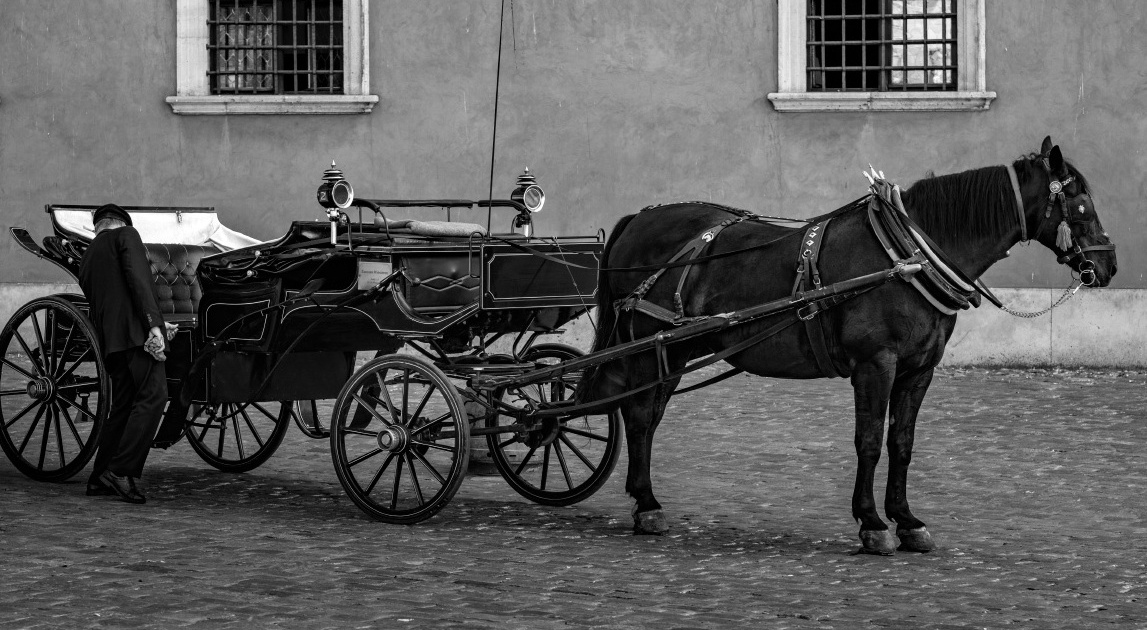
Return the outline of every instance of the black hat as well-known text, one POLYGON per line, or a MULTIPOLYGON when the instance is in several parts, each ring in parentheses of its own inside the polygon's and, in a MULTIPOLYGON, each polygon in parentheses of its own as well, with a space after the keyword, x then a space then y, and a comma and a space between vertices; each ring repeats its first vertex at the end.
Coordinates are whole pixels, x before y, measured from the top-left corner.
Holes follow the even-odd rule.
POLYGON ((105 204, 93 212, 93 224, 97 223, 101 220, 107 218, 111 218, 120 220, 128 226, 132 226, 132 220, 128 212, 116 204, 105 204))

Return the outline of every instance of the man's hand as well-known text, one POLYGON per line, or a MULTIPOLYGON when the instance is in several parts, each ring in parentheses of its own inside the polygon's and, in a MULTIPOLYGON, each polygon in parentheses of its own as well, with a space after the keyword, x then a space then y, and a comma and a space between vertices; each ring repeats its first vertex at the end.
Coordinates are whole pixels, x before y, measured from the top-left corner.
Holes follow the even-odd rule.
POLYGON ((149 336, 144 345, 144 349, 157 361, 165 361, 166 357, 164 353, 165 345, 163 331, 158 327, 152 327, 149 331, 149 336))
POLYGON ((172 340, 178 330, 178 326, 174 324, 165 322, 166 336, 166 340, 172 340))

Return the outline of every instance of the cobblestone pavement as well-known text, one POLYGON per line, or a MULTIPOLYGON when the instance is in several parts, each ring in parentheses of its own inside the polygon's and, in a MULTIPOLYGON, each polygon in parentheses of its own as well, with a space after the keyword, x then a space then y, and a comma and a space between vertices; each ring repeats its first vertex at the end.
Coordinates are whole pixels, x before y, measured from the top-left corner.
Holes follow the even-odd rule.
POLYGON ((327 441, 310 441, 292 428, 280 452, 258 470, 242 475, 221 474, 200 461, 185 444, 153 453, 144 482, 150 501, 145 507, 82 495, 85 472, 67 484, 34 483, 0 461, 0 628, 356 628, 489 627, 512 628, 916 628, 1147 628, 1147 371, 947 370, 938 375, 922 413, 909 487, 915 513, 927 522, 941 549, 931 554, 853 555, 859 543, 849 509, 854 471, 850 386, 844 381, 795 382, 739 377, 673 400, 655 444, 654 484, 673 529, 663 537, 632 537, 629 499, 623 494, 625 455, 609 483, 592 498, 568 509, 529 504, 496 477, 469 476, 454 500, 437 517, 416 526, 391 526, 367 519, 344 495, 333 471, 327 441))

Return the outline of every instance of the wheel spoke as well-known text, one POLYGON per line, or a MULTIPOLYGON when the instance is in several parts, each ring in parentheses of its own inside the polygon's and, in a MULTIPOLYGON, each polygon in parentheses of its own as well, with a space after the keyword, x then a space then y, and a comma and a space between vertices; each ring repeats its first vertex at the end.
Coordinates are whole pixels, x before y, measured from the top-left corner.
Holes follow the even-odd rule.
POLYGON ((9 421, 4 425, 4 429, 6 430, 10 427, 17 421, 21 418, 29 411, 34 407, 36 407, 40 402, 36 400, 32 400, 26 407, 17 414, 9 421))
MULTIPOLYGON (((224 450, 226 431, 227 424, 226 420, 231 416, 225 410, 223 416, 219 420, 219 431, 217 456, 221 458, 224 450)), ((225 409, 230 406, 227 405, 223 408, 225 409)))
POLYGON ((437 389, 435 385, 431 383, 422 399, 410 417, 412 422, 413 419, 418 417, 430 399, 433 392, 437 389))
POLYGON ((381 397, 379 400, 384 404, 391 415, 395 424, 404 425, 404 420, 395 406, 385 382, 380 383, 380 392, 381 397))
POLYGON ((588 431, 571 427, 567 425, 562 428, 562 431, 575 434, 586 438, 608 443, 608 437, 604 436, 588 431))
POLYGON ((522 461, 515 472, 515 475, 520 476, 522 472, 531 460, 537 449, 536 447, 532 447, 527 453, 524 457, 522 461))
POLYGON ((49 309, 46 321, 49 333, 48 338, 48 355, 49 359, 48 362, 49 372, 54 374, 58 364, 58 356, 56 352, 57 333, 56 316, 56 309, 49 309))
POLYGON ((60 409, 57 405, 53 405, 53 411, 56 435, 56 439, 58 450, 58 455, 60 462, 60 469, 67 465, 66 464, 64 453, 64 447, 62 430, 60 416, 62 415, 60 409))
MULTIPOLYGON (((386 419, 377 411, 376 406, 370 405, 359 393, 352 393, 352 397, 361 407, 366 409, 371 415, 388 427, 393 426, 394 422, 386 419)), ((393 411, 391 411, 393 421, 393 411)))
POLYGON ((427 442, 412 440, 409 443, 413 446, 425 447, 448 452, 451 452, 455 450, 453 447, 439 444, 434 442, 427 442))
POLYGON ((392 489, 391 504, 391 510, 397 509, 398 500, 404 459, 400 457, 397 460, 396 472, 392 489))
POLYGON ((592 472, 596 472, 597 468, 593 464, 564 434, 559 434, 558 439, 568 447, 592 472))
POLYGON ((451 412, 447 412, 426 424, 411 431, 410 434, 412 437, 444 423, 447 420, 453 417, 451 412))
POLYGON ((58 400, 62 401, 76 410, 85 416, 90 420, 94 422, 96 421, 96 416, 86 408, 77 404, 73 401, 65 397, 58 398, 58 400))
POLYGON ((546 490, 547 479, 550 461, 550 454, 551 450, 550 445, 545 445, 543 452, 543 460, 541 468, 541 477, 539 486, 542 491, 546 490))
MULTIPOLYGON (((435 478, 438 482, 444 486, 447 484, 446 480, 432 464, 432 463, 427 460, 422 453, 415 449, 411 451, 413 454, 435 478)), ((411 462, 411 468, 413 471, 413 466, 411 462)), ((445 449, 449 451, 453 449, 445 449)))
POLYGON ((380 480, 383 474, 389 465, 394 460, 395 456, 394 452, 389 452, 386 458, 374 475, 370 483, 364 491, 364 494, 369 495, 380 480))
POLYGON ((30 348, 18 330, 13 329, 13 336, 20 345, 39 376, 45 376, 47 375, 44 369, 36 359, 36 354, 30 348))
POLYGON ((557 458, 564 478, 567 484, 567 488, 574 489, 574 484, 565 458, 559 442, 553 442, 552 446, 557 458))
MULTIPOLYGON (((40 354, 45 375, 52 373, 50 360, 48 354, 47 348, 45 346, 44 338, 38 317, 33 313, 30 318, 40 354)), ((51 310, 45 309, 45 319, 47 319, 47 314, 51 310)))
POLYGON ((362 462, 380 453, 384 452, 384 450, 380 448, 376 448, 347 462, 347 467, 353 467, 362 462))
POLYGON ((53 369, 53 373, 57 372, 66 364, 69 351, 71 350, 71 343, 76 328, 76 324, 74 320, 72 320, 69 327, 68 333, 63 346, 59 351, 59 359, 53 369))
MULTIPOLYGON (((231 423, 233 431, 233 437, 239 456, 239 460, 246 459, 244 440, 241 432, 241 428, 239 422, 239 416, 240 414, 249 422, 245 409, 241 405, 237 411, 239 412, 231 416, 231 423)), ((223 453, 221 448, 220 456, 222 459, 223 453)))
MULTIPOLYGON (((240 412, 243 416, 244 420, 252 435, 261 449, 264 445, 264 440, 260 437, 259 433, 246 410, 241 408, 240 412)), ((238 428, 235 429, 238 435, 238 428)), ((265 410, 262 411, 266 414, 265 410)))
POLYGON ((43 432, 43 436, 41 440, 41 450, 39 456, 37 469, 42 471, 44 468, 45 460, 51 435, 51 430, 53 418, 55 417, 54 408, 50 403, 44 406, 48 410, 44 417, 43 432))
POLYGON ((56 380, 61 380, 71 375, 80 364, 86 359, 88 355, 94 352, 93 347, 89 346, 75 361, 72 365, 59 376, 56 380))
POLYGON ((73 436, 78 444, 81 451, 86 442, 82 438, 79 433, 71 416, 65 407, 61 405, 60 410, 64 417, 73 436))
POLYGON ((2 361, 4 365, 7 365, 21 374, 25 377, 29 379, 34 379, 38 377, 30 373, 18 365, 14 363, 6 357, 0 357, 0 361, 2 361))
MULTIPOLYGON (((404 425, 413 420, 414 416, 412 415, 405 415, 409 408, 410 368, 403 369, 402 390, 402 406, 401 408, 404 415, 405 422, 403 422, 404 425)), ((414 472, 412 468, 410 472, 414 472)))
POLYGON ((406 462, 409 473, 416 495, 418 498, 418 504, 422 505, 426 503, 422 490, 415 471, 411 455, 408 451, 406 455, 406 462))
POLYGON ((39 409, 32 422, 25 437, 18 450, 18 452, 22 455, 28 443, 35 432, 40 420, 43 416, 45 411, 45 405, 39 405, 39 409))

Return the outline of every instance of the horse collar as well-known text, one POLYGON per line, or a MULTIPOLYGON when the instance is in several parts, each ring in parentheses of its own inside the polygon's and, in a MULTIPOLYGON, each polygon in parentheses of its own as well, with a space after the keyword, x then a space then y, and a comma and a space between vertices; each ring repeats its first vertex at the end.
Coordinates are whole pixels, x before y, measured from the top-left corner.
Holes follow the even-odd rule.
POLYGON ((1014 168, 1010 163, 1006 165, 1013 192, 1015 197, 1017 216, 1021 231, 1021 242, 1027 242, 1028 240, 1024 206, 1016 172, 1014 168))

